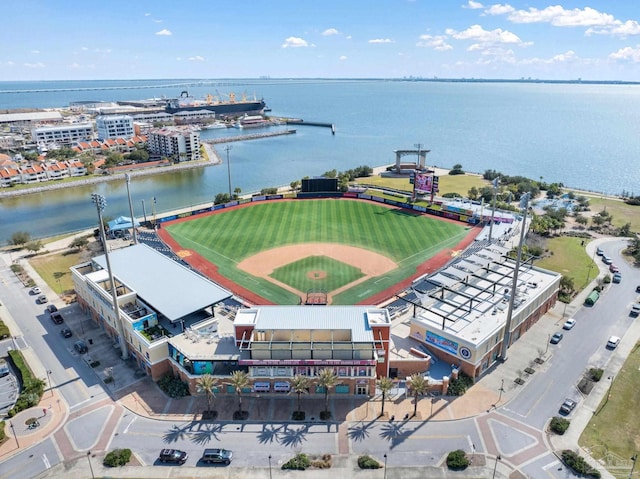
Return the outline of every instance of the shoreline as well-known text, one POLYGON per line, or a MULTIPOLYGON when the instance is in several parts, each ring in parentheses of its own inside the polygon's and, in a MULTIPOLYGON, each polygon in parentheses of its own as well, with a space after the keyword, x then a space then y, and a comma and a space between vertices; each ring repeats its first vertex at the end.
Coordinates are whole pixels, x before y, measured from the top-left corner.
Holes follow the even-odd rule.
POLYGON ((209 159, 195 162, 187 162, 167 166, 146 168, 139 170, 123 170, 120 172, 107 175, 93 176, 70 182, 60 183, 53 180, 42 185, 13 191, 0 191, 0 199, 21 196, 55 190, 64 189, 69 187, 82 186, 124 179, 125 174, 129 174, 131 178, 136 177, 149 176, 169 173, 180 170, 192 169, 219 165, 223 163, 222 159, 213 145, 202 142, 209 159))

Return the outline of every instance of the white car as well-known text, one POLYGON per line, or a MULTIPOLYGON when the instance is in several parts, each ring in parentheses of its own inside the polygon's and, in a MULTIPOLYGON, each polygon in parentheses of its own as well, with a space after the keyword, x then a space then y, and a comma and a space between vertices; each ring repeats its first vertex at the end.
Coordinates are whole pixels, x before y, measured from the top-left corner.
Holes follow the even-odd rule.
POLYGON ((610 349, 615 349, 618 345, 621 339, 621 338, 616 336, 612 336, 608 339, 606 347, 610 349))
POLYGON ((36 286, 37 287, 32 287, 30 291, 30 294, 35 295, 41 294, 41 290, 40 288, 36 286))
POLYGON ((570 318, 564 323, 563 328, 565 330, 570 330, 575 326, 576 322, 576 320, 572 318, 570 318))

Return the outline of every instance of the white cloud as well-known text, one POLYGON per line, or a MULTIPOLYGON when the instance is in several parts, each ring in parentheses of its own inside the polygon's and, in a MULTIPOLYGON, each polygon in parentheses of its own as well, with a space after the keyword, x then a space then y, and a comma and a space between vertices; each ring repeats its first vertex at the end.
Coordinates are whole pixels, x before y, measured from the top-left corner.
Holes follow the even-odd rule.
POLYGON ((38 63, 23 63, 23 66, 34 69, 41 68, 45 68, 45 64, 41 62, 36 62, 38 63))
POLYGON ((199 56, 193 56, 188 58, 189 61, 196 61, 200 62, 205 61, 205 58, 201 56, 197 55, 199 56))
POLYGON ((466 30, 458 32, 458 31, 451 29, 447 29, 446 33, 456 40, 472 40, 482 45, 501 44, 523 44, 522 40, 516 35, 508 30, 496 29, 490 31, 484 30, 482 26, 478 25, 473 25, 466 30))
POLYGON ((485 9, 485 14, 492 15, 502 15, 510 13, 516 10, 511 6, 507 4, 503 5, 504 4, 495 4, 485 9))
POLYGON ((531 7, 527 10, 518 10, 507 4, 495 4, 486 9, 485 13, 491 15, 498 15, 507 14, 510 21, 514 23, 549 23, 554 26, 564 27, 595 26, 613 25, 620 23, 613 15, 605 13, 589 7, 582 8, 566 9, 560 5, 549 6, 543 9, 539 9, 531 7))
POLYGON ((323 36, 328 36, 337 35, 340 33, 337 29, 333 28, 329 28, 327 29, 320 34, 323 36))
POLYGON ((535 57, 522 60, 520 63, 526 65, 551 65, 555 64, 578 63, 580 62, 586 64, 593 62, 588 59, 581 59, 573 50, 568 50, 567 52, 555 55, 550 58, 541 58, 535 57))
POLYGON ((479 9, 484 8, 482 4, 478 2, 472 0, 468 0, 468 4, 465 6, 463 6, 463 8, 474 9, 479 9))
POLYGON ((388 38, 379 38, 377 39, 372 39, 368 41, 368 43, 373 44, 383 44, 394 43, 394 41, 388 38))
POLYGON ((444 51, 451 50, 453 47, 446 42, 446 36, 439 35, 435 36, 425 34, 420 36, 420 40, 415 46, 422 47, 427 47, 432 48, 437 51, 444 51))
POLYGON ((340 56, 339 59, 340 61, 344 61, 347 60, 348 57, 344 55, 340 56))
POLYGON ((172 34, 172 32, 171 31, 167 29, 163 29, 155 33, 155 35, 162 36, 171 36, 172 34))
POLYGON ((308 47, 309 45, 307 41, 301 38, 297 37, 288 37, 282 45, 281 47, 284 48, 289 48, 308 47))
POLYGON ((608 58, 614 61, 627 61, 636 63, 640 63, 640 44, 635 48, 628 46, 620 49, 615 52, 611 53, 608 58))
POLYGON ((632 35, 640 35, 640 23, 634 20, 629 20, 614 26, 602 27, 592 27, 586 30, 585 35, 589 36, 593 34, 605 34, 625 38, 632 35))
POLYGON ((81 47, 81 50, 83 51, 87 51, 90 49, 87 47, 81 47))
POLYGON ((112 50, 110 49, 101 49, 97 48, 93 51, 96 53, 101 54, 108 54, 112 52, 112 50))
POLYGON ((75 62, 71 64, 70 63, 69 68, 74 69, 80 69, 81 67, 81 65, 79 63, 75 62))
POLYGON ((145 13, 144 16, 151 16, 151 13, 145 13))
POLYGON ((346 38, 347 40, 351 40, 352 38, 351 34, 350 36, 349 34, 346 38))

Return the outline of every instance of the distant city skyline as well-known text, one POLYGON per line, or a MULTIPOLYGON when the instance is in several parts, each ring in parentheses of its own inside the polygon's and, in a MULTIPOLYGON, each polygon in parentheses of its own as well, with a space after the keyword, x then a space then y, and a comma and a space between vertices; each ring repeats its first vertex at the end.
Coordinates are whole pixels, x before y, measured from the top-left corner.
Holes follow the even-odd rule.
POLYGON ((593 0, 587 4, 566 0, 561 4, 545 1, 488 3, 472 0, 449 1, 423 0, 286 0, 225 2, 196 0, 177 2, 126 2, 122 0, 94 3, 71 0, 63 3, 43 0, 26 0, 3 3, 3 28, 0 32, 0 81, 186 78, 434 78, 541 79, 549 80, 636 81, 640 79, 640 9, 634 0, 593 0))

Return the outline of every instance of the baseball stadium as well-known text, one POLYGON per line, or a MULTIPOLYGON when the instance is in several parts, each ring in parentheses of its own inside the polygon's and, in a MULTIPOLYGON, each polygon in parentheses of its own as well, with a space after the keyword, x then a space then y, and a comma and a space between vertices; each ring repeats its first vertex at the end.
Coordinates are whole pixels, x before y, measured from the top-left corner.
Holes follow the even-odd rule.
POLYGON ((392 297, 416 278, 441 267, 472 242, 480 230, 462 222, 368 200, 334 197, 306 199, 280 199, 255 203, 251 202, 166 222, 158 232, 163 241, 183 260, 215 282, 254 305, 351 305, 378 304, 392 297))

